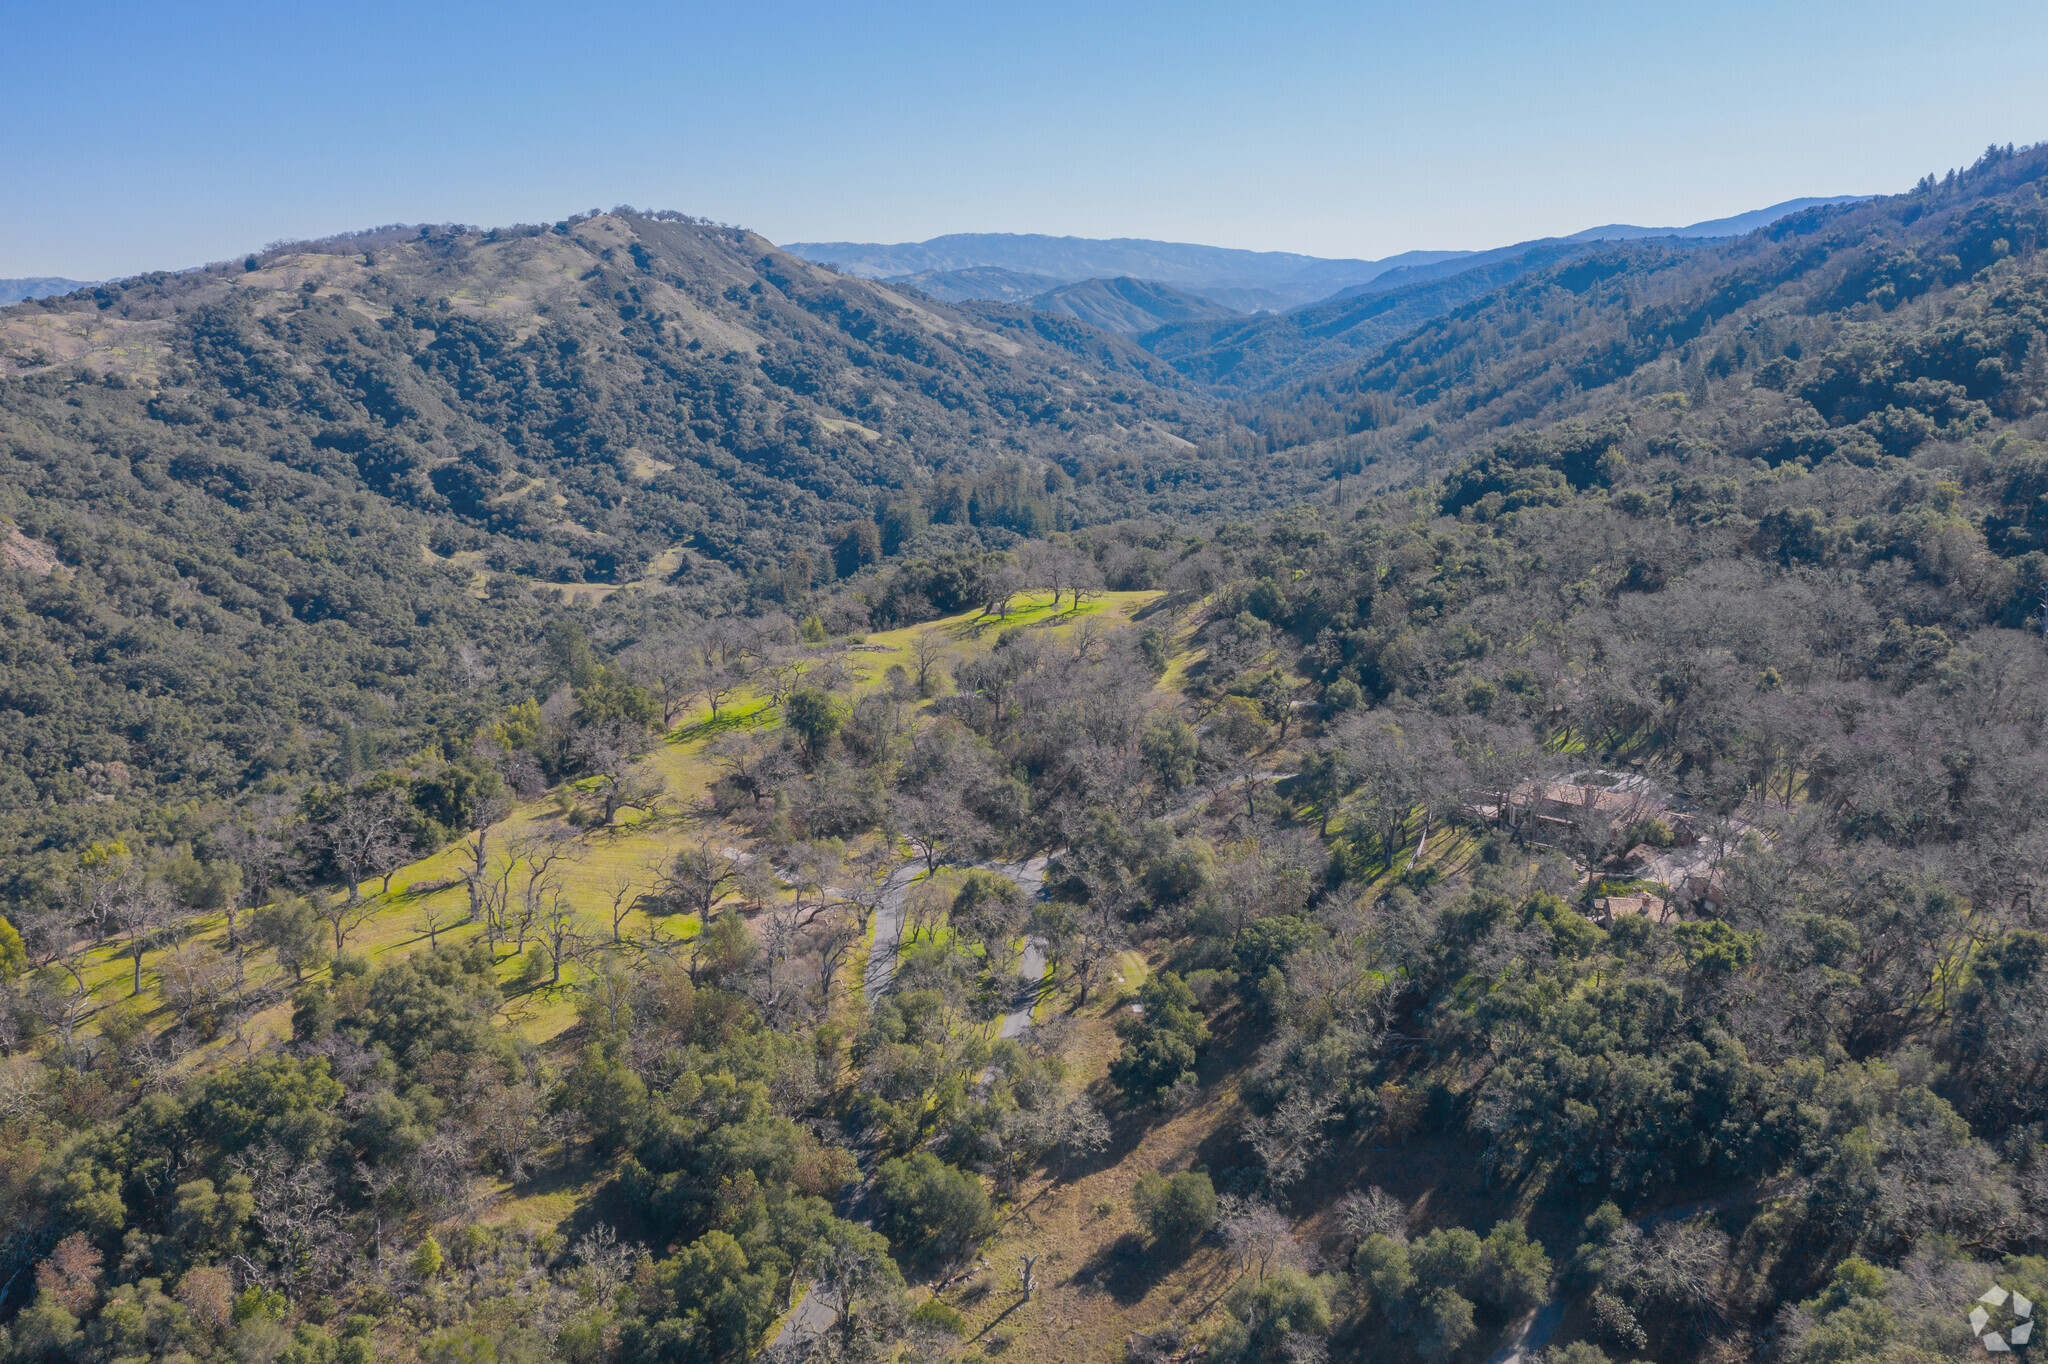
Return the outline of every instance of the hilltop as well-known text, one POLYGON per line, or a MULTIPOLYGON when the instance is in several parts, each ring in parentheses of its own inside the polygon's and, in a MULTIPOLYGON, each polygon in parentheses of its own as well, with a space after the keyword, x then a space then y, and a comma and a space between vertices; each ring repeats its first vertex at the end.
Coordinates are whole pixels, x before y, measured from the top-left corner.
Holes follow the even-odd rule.
POLYGON ((948 302, 983 301, 1022 303, 1064 282, 1051 276, 1012 271, 990 265, 957 270, 927 271, 889 277, 889 284, 911 287, 948 302))
POLYGON ((653 216, 605 215, 550 229, 418 232, 409 240, 271 250, 229 267, 129 279, 84 295, 0 312, 0 367, 22 379, 7 388, 17 413, 79 381, 130 385, 94 400, 110 421, 167 442, 229 443, 262 459, 278 452, 442 525, 439 540, 555 581, 627 582, 678 543, 747 571, 826 540, 835 524, 877 514, 889 496, 922 495, 943 476, 977 476, 1007 459, 1080 461, 1185 449, 1204 429, 1204 407, 1163 366, 1132 346, 1099 345, 1086 366, 1036 336, 992 331, 966 315, 805 263, 747 232, 653 216))

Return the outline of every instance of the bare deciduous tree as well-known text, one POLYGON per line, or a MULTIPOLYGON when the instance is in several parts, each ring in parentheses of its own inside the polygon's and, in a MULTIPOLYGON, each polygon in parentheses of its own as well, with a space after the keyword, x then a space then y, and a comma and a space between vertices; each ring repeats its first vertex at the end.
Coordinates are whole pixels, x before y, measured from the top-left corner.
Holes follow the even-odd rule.
POLYGON ((598 795, 603 808, 602 824, 611 827, 620 808, 633 808, 652 813, 666 789, 666 780, 657 774, 637 771, 636 737, 619 725, 585 726, 576 737, 574 748, 585 770, 596 779, 598 795))
POLYGON ((360 882, 372 875, 384 875, 387 889, 390 873, 411 858, 411 840, 405 831, 403 801, 397 788, 359 785, 342 793, 327 813, 325 822, 318 832, 337 869, 343 873, 348 903, 352 906, 361 900, 360 882))
POLYGON ((95 944, 103 943, 121 920, 123 909, 135 892, 139 875, 125 846, 116 843, 107 845, 95 844, 81 856, 69 884, 69 900, 76 916, 90 927, 95 944))
POLYGON ((826 1006, 830 1007, 833 987, 852 950, 865 939, 865 923, 841 907, 827 910, 809 926, 807 949, 818 959, 820 987, 826 1006))
POLYGON ((608 1224, 600 1222, 576 1242, 571 1251, 579 1262, 579 1275, 595 1303, 611 1303, 620 1289, 630 1278, 640 1249, 631 1243, 620 1241, 614 1229, 608 1224))
POLYGON ((1360 1244, 1374 1235, 1386 1235, 1405 1240, 1407 1211, 1402 1202, 1377 1185, 1347 1193, 1337 1204, 1338 1224, 1348 1240, 1360 1244))
POLYGON ((950 888, 927 876, 913 883, 906 892, 903 931, 909 941, 914 942, 933 933, 944 919, 952 898, 950 888))
POLYGON ((337 955, 344 951, 347 936, 362 926, 372 915, 374 908, 369 902, 358 899, 339 898, 320 891, 308 896, 316 917, 328 925, 334 939, 334 950, 337 955))
POLYGON ((1328 1139, 1324 1129, 1335 1109, 1334 1101, 1325 1095, 1295 1094, 1283 1101, 1273 1113, 1246 1123, 1245 1138, 1261 1162, 1267 1186, 1278 1197, 1303 1177, 1310 1162, 1324 1149, 1328 1139))
POLYGON ((510 812, 511 801, 502 794, 477 800, 472 808, 469 833, 463 842, 463 863, 460 872, 467 888, 470 922, 481 922, 485 919, 484 902, 491 863, 489 840, 491 829, 510 812))
POLYGON ((239 951, 245 931, 237 911, 268 904, 278 887, 288 883, 302 870, 302 861, 285 836, 291 814, 280 798, 272 798, 260 804, 252 818, 246 823, 226 823, 214 829, 212 842, 242 869, 243 894, 238 901, 231 901, 226 916, 230 945, 239 951))
POLYGON ((538 926, 539 936, 549 952, 551 970, 550 985, 560 984, 563 960, 575 958, 583 944, 577 929, 577 913, 559 885, 551 890, 546 904, 539 916, 538 926))
POLYGON ((1290 1263, 1299 1256, 1299 1248, 1293 1240, 1286 1217, 1265 1200, 1226 1194, 1220 1198, 1219 1228, 1226 1246, 1239 1263, 1241 1273, 1251 1273, 1262 1280, 1270 1269, 1290 1263))
POLYGON ((984 568, 980 581, 981 617, 995 616, 1006 620, 1014 600, 1026 587, 1023 571, 1015 561, 1005 556, 994 560, 984 568))
POLYGON ((962 844, 970 839, 978 823, 963 806, 963 797, 958 791, 933 789, 923 796, 900 796, 892 803, 891 812, 899 831, 910 843, 928 873, 935 872, 953 857, 962 844))
POLYGON ((722 848, 704 838, 695 845, 679 852, 660 882, 658 892, 675 912, 697 916, 702 923, 707 923, 716 906, 741 875, 742 864, 722 848))
POLYGON ((712 761, 722 772, 724 782, 756 804, 771 791, 788 770, 788 756, 780 746, 751 731, 720 736, 707 750, 712 761))
POLYGON ((624 944, 622 927, 625 920, 637 906, 640 896, 637 887, 645 882, 651 882, 658 873, 658 862, 639 877, 630 872, 615 872, 606 877, 601 886, 606 902, 610 925, 612 945, 617 946, 624 944))
MULTIPOLYGON (((251 1153, 235 1158, 237 1170, 250 1176, 254 1196, 253 1219, 276 1256, 276 1268, 287 1282, 321 1281, 348 1250, 332 1178, 323 1162, 296 1156, 272 1139, 251 1153)), ((244 1274, 262 1285, 278 1281, 273 1274, 242 1255, 235 1257, 244 1274)))
POLYGON ((928 627, 914 634, 910 643, 911 656, 916 667, 915 682, 920 696, 933 695, 935 679, 934 671, 946 648, 946 637, 937 627, 928 627))
POLYGON ((454 911, 446 906, 438 905, 430 901, 421 908, 416 918, 416 927, 429 938, 431 948, 438 948, 438 933, 452 925, 454 911))
POLYGON ((630 650, 621 661, 629 674, 655 694, 661 706, 663 732, 672 731, 688 711, 691 703, 701 689, 704 675, 701 657, 692 640, 685 638, 659 638, 630 650))
POLYGON ((178 917, 178 908, 168 889, 159 882, 149 881, 135 886, 120 910, 128 935, 128 950, 133 967, 131 997, 140 996, 142 978, 142 959, 160 935, 172 926, 178 917))
POLYGON ((524 950, 527 938, 550 912, 562 902, 564 878, 568 867, 580 858, 585 849, 568 831, 552 830, 524 839, 515 852, 515 860, 522 873, 518 898, 508 907, 510 925, 516 952, 524 950))

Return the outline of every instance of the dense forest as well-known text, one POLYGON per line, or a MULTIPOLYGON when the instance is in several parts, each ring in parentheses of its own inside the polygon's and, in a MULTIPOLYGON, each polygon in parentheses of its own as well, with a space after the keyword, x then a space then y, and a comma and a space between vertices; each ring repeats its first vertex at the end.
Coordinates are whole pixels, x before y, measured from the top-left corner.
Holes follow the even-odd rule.
POLYGON ((1736 242, 1595 244, 1529 268, 1376 351, 1257 401, 1210 391, 1119 337, 1017 306, 950 307, 807 266, 732 228, 624 212, 513 232, 387 230, 3 311, 0 727, 6 752, 0 990, 0 1356, 11 1360, 347 1361, 1168 1360, 1922 1361, 2024 1344, 2048 1282, 2048 671, 2048 284, 2040 149, 2001 149, 1896 197, 1808 211, 1736 242))

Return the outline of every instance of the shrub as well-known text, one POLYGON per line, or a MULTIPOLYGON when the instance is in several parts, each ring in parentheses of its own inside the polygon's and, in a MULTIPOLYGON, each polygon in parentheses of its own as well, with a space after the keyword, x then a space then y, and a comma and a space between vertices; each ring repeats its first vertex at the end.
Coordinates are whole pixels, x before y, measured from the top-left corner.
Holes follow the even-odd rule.
POLYGON ((1189 1171, 1168 1177, 1157 1171, 1147 1171, 1138 1182, 1132 1196, 1133 1206, 1155 1242, 1170 1249, 1186 1249, 1215 1226, 1219 1202, 1208 1174, 1189 1171))
POLYGON ((1418 1279, 1425 1284, 1463 1287, 1478 1271, 1481 1264, 1484 1244, 1474 1232, 1464 1227, 1437 1228, 1416 1242, 1411 1249, 1411 1262, 1418 1279))
POLYGON ((966 1335, 966 1319, 957 1309, 935 1297, 921 1304, 911 1315, 910 1320, 913 1325, 935 1329, 957 1337, 966 1335))
POLYGON ((1163 676, 1170 666, 1171 656, 1171 647, 1165 632, 1156 625, 1144 629, 1139 638, 1140 653, 1149 671, 1156 677, 1163 676))
POLYGON ((876 1187, 882 1207, 881 1227, 899 1258, 911 1259, 950 1256, 963 1251, 983 1227, 989 1212, 989 1201, 979 1178, 944 1162, 927 1151, 883 1163, 876 1187))
POLYGON ((1312 1341, 1327 1334, 1331 1325, 1327 1281, 1313 1279, 1296 1269, 1280 1268, 1260 1278, 1242 1280, 1229 1292, 1225 1305, 1230 1317, 1211 1340, 1213 1354, 1218 1361, 1275 1362, 1298 1359, 1303 1338, 1312 1341))
POLYGON ((1459 1293, 1447 1287, 1439 1287, 1428 1292, 1422 1300, 1417 1329, 1417 1354, 1426 1361, 1444 1360, 1451 1356, 1473 1335, 1475 1329, 1473 1305, 1459 1293))
POLYGON ((0 981, 10 980, 20 973, 28 960, 22 937, 19 932, 5 916, 0 916, 0 981))
POLYGON ((1192 782, 1199 745, 1194 733, 1184 720, 1168 711, 1156 710, 1147 715, 1141 739, 1141 753, 1161 783, 1170 790, 1178 791, 1192 782))
POLYGON ((1529 1239, 1522 1223, 1514 1220, 1502 1220, 1494 1226, 1482 1245, 1480 1290, 1504 1311, 1518 1312, 1534 1306, 1546 1297, 1552 1270, 1551 1261, 1541 1245, 1529 1239))
POLYGON ((1165 970, 1149 978, 1140 989, 1136 1013, 1126 1013, 1116 1025, 1124 1040, 1122 1051, 1110 1067, 1110 1078, 1129 1103, 1159 1103, 1184 1079, 1191 1080, 1198 1050, 1210 1037, 1199 1013, 1194 994, 1178 975, 1165 970))
POLYGON ((1670 848, 1675 841, 1675 834, 1669 823, 1661 818, 1652 816, 1636 820, 1625 832, 1622 841, 1626 847, 1644 843, 1657 848, 1670 848))
POLYGON ((813 758, 821 754, 839 727, 840 719, 827 694, 814 688, 800 688, 791 694, 785 705, 785 720, 790 730, 801 739, 807 754, 813 758))
POLYGON ((1553 1348, 1541 1355, 1541 1364, 1610 1364, 1610 1357, 1595 1344, 1585 1341, 1579 1341, 1553 1348))

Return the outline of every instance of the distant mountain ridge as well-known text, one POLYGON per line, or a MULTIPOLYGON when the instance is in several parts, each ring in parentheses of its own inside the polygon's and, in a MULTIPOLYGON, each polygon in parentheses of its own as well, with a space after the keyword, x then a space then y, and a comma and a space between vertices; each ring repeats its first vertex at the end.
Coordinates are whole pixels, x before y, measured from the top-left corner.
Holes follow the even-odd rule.
POLYGON ((1067 315, 1109 332, 1125 335, 1145 334, 1167 324, 1211 320, 1237 320, 1243 315, 1212 300, 1152 281, 1121 277, 1110 279, 1088 279, 1050 289, 1028 300, 1026 305, 1038 311, 1067 315))
POLYGON ((0 278, 0 306, 47 297, 59 296, 94 286, 99 281, 85 281, 56 277, 27 277, 23 278, 0 278))
POLYGON ((925 242, 888 245, 843 242, 795 243, 783 247, 792 254, 865 277, 923 285, 920 277, 952 275, 984 267, 1049 277, 1059 283, 1123 277, 1153 281, 1208 298, 1239 311, 1276 310, 1311 302, 1389 269, 1447 259, 1460 253, 1444 251, 1412 251, 1378 261, 1335 260, 1285 252, 1267 252, 1140 239, 1095 239, 1028 234, 953 234, 925 242))
POLYGON ((909 286, 947 302, 979 301, 1025 303, 1031 298, 1070 282, 1055 276, 1015 271, 995 266, 978 266, 958 270, 930 271, 888 277, 888 283, 909 286))
POLYGON ((1039 234, 972 233, 950 234, 915 243, 793 242, 782 246, 788 253, 868 278, 905 282, 949 300, 1025 301, 1026 294, 962 292, 995 286, 993 280, 972 281, 968 273, 987 269, 1048 278, 1062 283, 1123 277, 1158 282, 1240 312, 1284 311, 1350 292, 1362 292, 1395 271, 1400 285, 1446 276, 1556 242, 1738 236, 1810 207, 1861 201, 1868 196, 1801 197, 1732 216, 1672 228, 1609 224, 1562 237, 1531 240, 1489 250, 1414 250, 1375 260, 1322 258, 1298 253, 1250 250, 1132 238, 1097 239, 1039 234))
POLYGON ((1704 238, 1741 236, 1808 208, 1861 202, 1873 196, 1845 195, 1837 196, 1796 198, 1763 208, 1723 218, 1707 220, 1682 227, 1651 228, 1614 224, 1588 229, 1560 239, 1566 241, 1597 241, 1630 240, 1648 237, 1704 238))
POLYGON ((1441 276, 1401 279, 1422 272, 1394 271, 1385 276, 1398 281, 1397 287, 1381 289, 1369 284, 1287 313, 1168 323, 1132 339, 1191 381, 1228 397, 1243 397, 1298 380, 1321 369, 1345 363, 1396 340, 1436 318, 1539 269, 1602 248, 1599 242, 1552 242, 1497 259, 1490 252, 1483 263, 1453 270, 1464 261, 1425 267, 1441 276))

